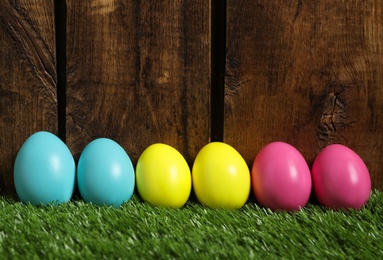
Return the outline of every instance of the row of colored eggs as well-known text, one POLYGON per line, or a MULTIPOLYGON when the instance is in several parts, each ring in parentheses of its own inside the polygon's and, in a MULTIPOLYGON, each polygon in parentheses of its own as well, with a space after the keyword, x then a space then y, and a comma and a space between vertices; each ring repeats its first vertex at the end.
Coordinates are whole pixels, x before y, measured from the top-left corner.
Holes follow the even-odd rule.
POLYGON ((353 151, 345 146, 337 144, 328 146, 319 153, 313 164, 311 171, 302 155, 292 146, 283 142, 274 142, 265 146, 257 155, 250 171, 243 157, 230 145, 220 142, 209 143, 200 150, 196 157, 191 171, 184 157, 175 149, 169 145, 157 143, 146 148, 139 158, 135 170, 128 155, 120 145, 111 139, 103 138, 95 139, 86 146, 81 154, 76 168, 72 154, 66 145, 52 133, 42 131, 34 134, 27 139, 18 152, 14 167, 14 181, 17 194, 22 202, 34 204, 63 203, 71 199, 76 182, 83 200, 98 205, 106 205, 119 206, 130 200, 135 188, 143 200, 157 206, 180 208, 186 203, 193 188, 197 198, 202 204, 212 208, 236 209, 244 206, 252 190, 259 204, 274 210, 297 210, 307 205, 312 189, 321 204, 333 208, 360 208, 368 201, 371 190, 371 182, 368 170, 362 159, 353 151))

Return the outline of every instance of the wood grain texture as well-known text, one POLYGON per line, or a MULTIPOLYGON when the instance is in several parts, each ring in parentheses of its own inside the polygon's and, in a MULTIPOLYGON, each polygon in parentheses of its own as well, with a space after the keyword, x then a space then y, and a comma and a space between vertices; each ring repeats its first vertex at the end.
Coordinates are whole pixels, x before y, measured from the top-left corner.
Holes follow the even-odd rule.
POLYGON ((372 179, 373 188, 383 189, 382 159, 383 155, 383 58, 383 4, 380 0, 332 1, 305 1, 227 0, 227 59, 225 82, 225 107, 224 140, 238 149, 250 166, 260 148, 272 141, 285 141, 295 146, 304 156, 310 164, 321 149, 332 143, 341 143, 351 148, 359 154, 368 166, 372 179))
POLYGON ((67 143, 77 159, 87 143, 98 137, 108 137, 122 145, 135 163, 144 149, 153 143, 160 142, 168 144, 179 150, 185 157, 191 163, 199 149, 209 141, 210 133, 209 105, 210 101, 210 44, 209 1, 202 0, 192 1, 155 1, 89 0, 83 1, 67 0, 67 143))
POLYGON ((54 18, 54 10, 53 1, 39 0, 11 1, 5 0, 0 2, 0 106, 0 188, 2 193, 15 193, 13 181, 13 165, 19 148, 29 135, 37 131, 44 130, 56 133, 57 125, 56 72, 54 18))

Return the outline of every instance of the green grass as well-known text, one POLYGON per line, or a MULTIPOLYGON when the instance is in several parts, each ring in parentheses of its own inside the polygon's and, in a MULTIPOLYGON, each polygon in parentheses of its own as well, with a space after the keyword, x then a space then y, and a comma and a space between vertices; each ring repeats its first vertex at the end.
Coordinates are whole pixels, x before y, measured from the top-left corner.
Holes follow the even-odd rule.
POLYGON ((77 200, 61 206, 54 205, 38 207, 22 204, 6 198, 0 199, 0 257, 30 259, 36 258, 85 259, 103 258, 107 259, 124 258, 160 259, 179 258, 185 259, 228 258, 246 259, 294 258, 342 259, 349 258, 377 259, 383 256, 383 192, 374 191, 366 207, 358 211, 337 211, 325 209, 317 205, 310 204, 300 212, 292 213, 276 213, 249 202, 242 209, 234 211, 209 209, 191 200, 181 209, 170 209, 154 207, 134 197, 121 208, 98 207, 77 200))

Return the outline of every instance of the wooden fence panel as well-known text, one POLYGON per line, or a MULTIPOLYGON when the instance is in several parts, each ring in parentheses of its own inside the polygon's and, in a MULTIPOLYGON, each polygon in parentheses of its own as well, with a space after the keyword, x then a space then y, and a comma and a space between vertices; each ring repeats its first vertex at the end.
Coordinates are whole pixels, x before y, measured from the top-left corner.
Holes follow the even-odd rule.
POLYGON ((369 168, 375 188, 383 188, 382 168, 383 106, 383 2, 379 0, 355 1, 314 1, 227 0, 227 59, 225 83, 225 104, 224 141, 233 145, 242 153, 250 165, 257 152, 266 144, 273 141, 285 141, 297 147, 308 161, 310 165, 319 151, 330 143, 342 143, 356 151, 364 160, 369 168))
POLYGON ((56 69, 54 11, 54 0, 33 0, 15 1, 1 0, 0 5, 0 132, 0 188, 2 193, 15 193, 13 181, 13 166, 18 150, 27 137, 36 131, 45 130, 57 133, 57 109, 56 86, 56 69))
POLYGON ((134 162, 146 147, 156 142, 166 143, 178 149, 185 157, 191 163, 199 149, 209 141, 210 135, 210 28, 209 24, 210 11, 209 1, 202 0, 192 1, 157 1, 89 0, 83 1, 67 0, 67 127, 66 140, 76 158, 88 142, 98 137, 110 137, 124 147, 134 162))
MULTIPOLYGON (((250 166, 257 152, 267 143, 278 140, 289 142, 300 150, 310 165, 321 148, 332 143, 343 143, 356 151, 365 161, 372 175, 373 187, 381 189, 383 185, 381 169, 383 125, 381 113, 383 109, 383 62, 382 58, 383 27, 383 4, 380 0, 356 1, 305 1, 227 0, 227 42, 224 112, 224 141, 238 149, 250 166)), ((210 140, 210 121, 211 45, 210 33, 211 1, 198 0, 158 1, 88 0, 84 1, 66 0, 66 27, 66 51, 66 82, 61 86, 66 87, 66 142, 76 158, 88 142, 98 137, 108 137, 117 141, 127 150, 134 162, 147 146, 156 142, 168 143, 178 149, 191 164, 198 150, 210 140)), ((0 190, 13 193, 13 165, 16 154, 23 141, 35 131, 46 130, 58 134, 58 121, 65 122, 57 113, 57 86, 54 1, 0 1, 0 164, 0 190)))

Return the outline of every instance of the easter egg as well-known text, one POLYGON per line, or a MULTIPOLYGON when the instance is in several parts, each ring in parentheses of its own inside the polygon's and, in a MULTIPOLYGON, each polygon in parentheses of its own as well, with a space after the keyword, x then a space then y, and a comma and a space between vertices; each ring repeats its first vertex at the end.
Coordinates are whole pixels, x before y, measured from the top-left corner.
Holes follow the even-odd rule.
POLYGON ((130 200, 134 190, 135 184, 135 180, 134 169, 130 158, 123 148, 116 142, 107 138, 98 138, 89 143, 82 152, 79 159, 77 170, 77 179, 79 191, 84 201, 92 203, 101 206, 111 206, 118 207, 130 200))
POLYGON ((340 144, 332 144, 322 149, 315 159, 312 168, 312 174, 314 190, 316 196, 319 202, 323 205, 330 208, 350 208, 359 209, 368 201, 371 191, 371 181, 369 172, 367 167, 361 158, 352 149, 340 144))
POLYGON ((68 202, 71 198, 73 193, 75 182, 75 164, 73 156, 67 146, 55 135, 49 132, 41 131, 33 134, 24 142, 17 154, 14 166, 14 183, 17 195, 23 203, 30 203, 34 205, 54 203, 61 203, 68 202))
POLYGON ((250 191, 250 172, 248 166, 242 156, 230 145, 220 142, 213 142, 206 145, 200 150, 195 159, 192 170, 193 189, 199 202, 208 207, 213 208, 238 209, 242 207, 247 201, 250 191))
POLYGON ((138 160, 136 168, 136 181, 138 193, 143 200, 153 205, 163 207, 180 208, 186 203, 190 195, 192 183, 190 169, 184 157, 174 148, 166 144, 157 143, 151 145, 144 150, 138 160))
POLYGON ((274 142, 265 146, 257 155, 253 163, 251 174, 253 191, 258 202, 264 206, 276 211, 290 211, 299 210, 307 204, 311 193, 312 183, 310 170, 304 158, 295 147, 283 142, 274 142))

